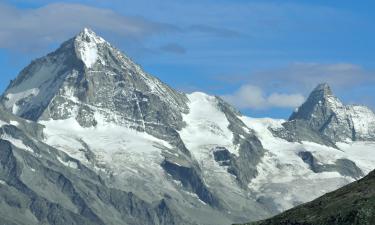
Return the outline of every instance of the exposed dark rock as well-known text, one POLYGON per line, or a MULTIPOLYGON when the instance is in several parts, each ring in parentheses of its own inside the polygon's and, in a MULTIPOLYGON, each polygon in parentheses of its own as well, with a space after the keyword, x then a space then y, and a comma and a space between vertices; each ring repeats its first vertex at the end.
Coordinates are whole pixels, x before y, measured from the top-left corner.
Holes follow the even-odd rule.
POLYGON ((176 180, 180 181, 184 187, 189 191, 194 193, 204 202, 214 207, 220 207, 219 201, 208 189, 204 182, 195 168, 182 166, 164 159, 162 166, 166 172, 172 176, 176 180))
POLYGON ((270 131, 276 136, 284 139, 290 142, 299 142, 306 141, 313 142, 324 145, 336 148, 338 147, 327 137, 323 135, 311 128, 308 124, 301 120, 292 120, 282 124, 283 128, 274 129, 270 128, 270 131))
POLYGON ((306 151, 302 151, 298 153, 298 154, 305 163, 309 165, 310 169, 315 173, 330 172, 336 171, 340 173, 342 175, 351 177, 355 179, 358 179, 364 176, 364 175, 362 171, 353 161, 346 159, 340 159, 336 160, 335 164, 323 164, 318 162, 311 152, 306 151))

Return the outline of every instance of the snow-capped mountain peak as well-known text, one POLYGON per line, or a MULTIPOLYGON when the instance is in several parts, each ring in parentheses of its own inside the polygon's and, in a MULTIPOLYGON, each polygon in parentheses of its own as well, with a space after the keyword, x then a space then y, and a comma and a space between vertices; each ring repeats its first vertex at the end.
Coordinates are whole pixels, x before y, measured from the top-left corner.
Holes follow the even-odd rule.
POLYGON ((86 42, 93 42, 97 44, 100 44, 106 42, 103 38, 97 35, 92 29, 86 27, 84 28, 83 28, 79 34, 75 36, 75 40, 77 41, 86 42))
POLYGON ((33 120, 64 119, 75 117, 84 126, 92 126, 96 123, 94 117, 95 112, 100 112, 107 121, 114 121, 144 130, 150 124, 167 124, 175 127, 182 119, 180 113, 187 111, 186 96, 174 90, 156 78, 146 73, 128 57, 89 29, 85 28, 78 35, 62 44, 56 51, 34 61, 20 73, 18 77, 9 86, 2 97, 1 101, 8 110, 24 118, 33 120))
POLYGON ((88 28, 84 28, 74 39, 74 43, 77 55, 78 58, 82 60, 87 68, 88 68, 92 67, 94 63, 95 64, 98 59, 98 44, 102 44, 107 42, 102 38, 95 34, 95 32, 88 28))
POLYGON ((318 94, 322 96, 322 97, 327 96, 332 96, 333 94, 332 90, 328 83, 320 83, 322 84, 318 84, 316 88, 311 92, 311 95, 318 95, 318 94))

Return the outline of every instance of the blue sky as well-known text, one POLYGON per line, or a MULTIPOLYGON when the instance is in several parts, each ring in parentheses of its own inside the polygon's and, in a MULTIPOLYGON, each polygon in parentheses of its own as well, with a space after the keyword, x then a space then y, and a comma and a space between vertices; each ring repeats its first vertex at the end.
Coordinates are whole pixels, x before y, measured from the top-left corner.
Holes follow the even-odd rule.
POLYGON ((148 72, 156 76, 173 87, 186 92, 201 91, 222 96, 247 114, 253 116, 287 118, 291 112, 308 94, 315 85, 322 82, 328 82, 340 98, 347 103, 365 104, 375 108, 375 13, 375 1, 357 1, 333 0, 329 1, 247 0, 193 0, 189 1, 175 0, 116 0, 108 1, 100 0, 62 1, 32 0, 3 0, 0 4, 0 89, 4 90, 11 79, 34 58, 42 56, 58 47, 60 43, 75 35, 84 27, 89 27, 130 56, 148 72))

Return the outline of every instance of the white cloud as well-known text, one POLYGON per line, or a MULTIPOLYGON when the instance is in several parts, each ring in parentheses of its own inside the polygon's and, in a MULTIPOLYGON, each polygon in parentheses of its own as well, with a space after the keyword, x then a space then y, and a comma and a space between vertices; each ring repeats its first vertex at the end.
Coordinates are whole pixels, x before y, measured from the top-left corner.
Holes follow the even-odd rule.
POLYGON ((300 94, 285 94, 273 93, 267 98, 268 104, 272 106, 277 107, 294 108, 300 105, 304 102, 305 98, 300 94))
POLYGON ((230 103, 242 109, 255 109, 278 108, 294 108, 298 106, 304 102, 304 96, 300 94, 287 94, 273 93, 267 96, 265 94, 261 88, 257 86, 251 85, 243 85, 236 91, 232 94, 224 95, 221 97, 230 103))

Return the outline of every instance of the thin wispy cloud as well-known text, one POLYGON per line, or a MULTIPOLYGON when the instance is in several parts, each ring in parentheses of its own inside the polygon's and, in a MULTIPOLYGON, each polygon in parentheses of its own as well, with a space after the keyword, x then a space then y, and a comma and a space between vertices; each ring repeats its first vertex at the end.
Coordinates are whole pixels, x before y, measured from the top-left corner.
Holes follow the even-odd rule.
POLYGON ((176 54, 185 54, 187 50, 182 46, 176 43, 169 43, 160 47, 160 50, 164 52, 176 54))
MULTIPOLYGON (((20 9, 6 4, 0 4, 0 48, 19 49, 27 50, 45 47, 52 43, 58 43, 70 37, 81 30, 84 27, 90 27, 95 30, 108 33, 124 38, 136 40, 137 41, 157 35, 192 33, 198 33, 222 37, 233 37, 240 34, 229 29, 213 27, 206 25, 196 24, 184 26, 154 21, 141 16, 129 16, 118 13, 111 9, 101 8, 81 4, 69 3, 52 3, 39 8, 20 9)), ((168 43, 159 48, 164 51, 182 54, 186 51, 181 45, 168 43)))
POLYGON ((240 37, 244 35, 237 31, 229 29, 224 28, 220 28, 207 25, 197 24, 196 25, 192 25, 187 28, 186 30, 189 32, 194 32, 206 34, 210 35, 214 35, 218 37, 240 37))
POLYGON ((284 67, 276 69, 257 72, 251 75, 252 78, 257 78, 257 81, 264 86, 268 86, 272 85, 276 87, 293 88, 297 90, 308 90, 320 83, 328 83, 336 89, 340 89, 354 87, 366 83, 375 83, 375 71, 365 69, 358 65, 347 63, 324 64, 316 63, 294 63, 284 67))
POLYGON ((260 70, 244 75, 236 74, 238 75, 221 75, 216 77, 216 80, 222 82, 231 83, 232 85, 244 83, 251 83, 260 87, 269 89, 270 88, 274 88, 286 90, 293 90, 305 93, 313 88, 320 83, 328 83, 337 90, 356 87, 362 84, 366 84, 375 83, 375 71, 370 69, 366 69, 358 65, 347 63, 335 63, 331 64, 311 63, 293 63, 283 67, 260 70))
POLYGON ((157 34, 171 32, 176 32, 180 29, 170 24, 154 22, 141 17, 131 17, 118 14, 112 10, 99 8, 78 4, 54 3, 35 9, 20 9, 2 4, 0 6, 0 48, 14 48, 19 47, 28 48, 39 47, 48 44, 61 41, 76 33, 84 27, 91 27, 102 31, 106 31, 129 38, 142 38, 157 34))

